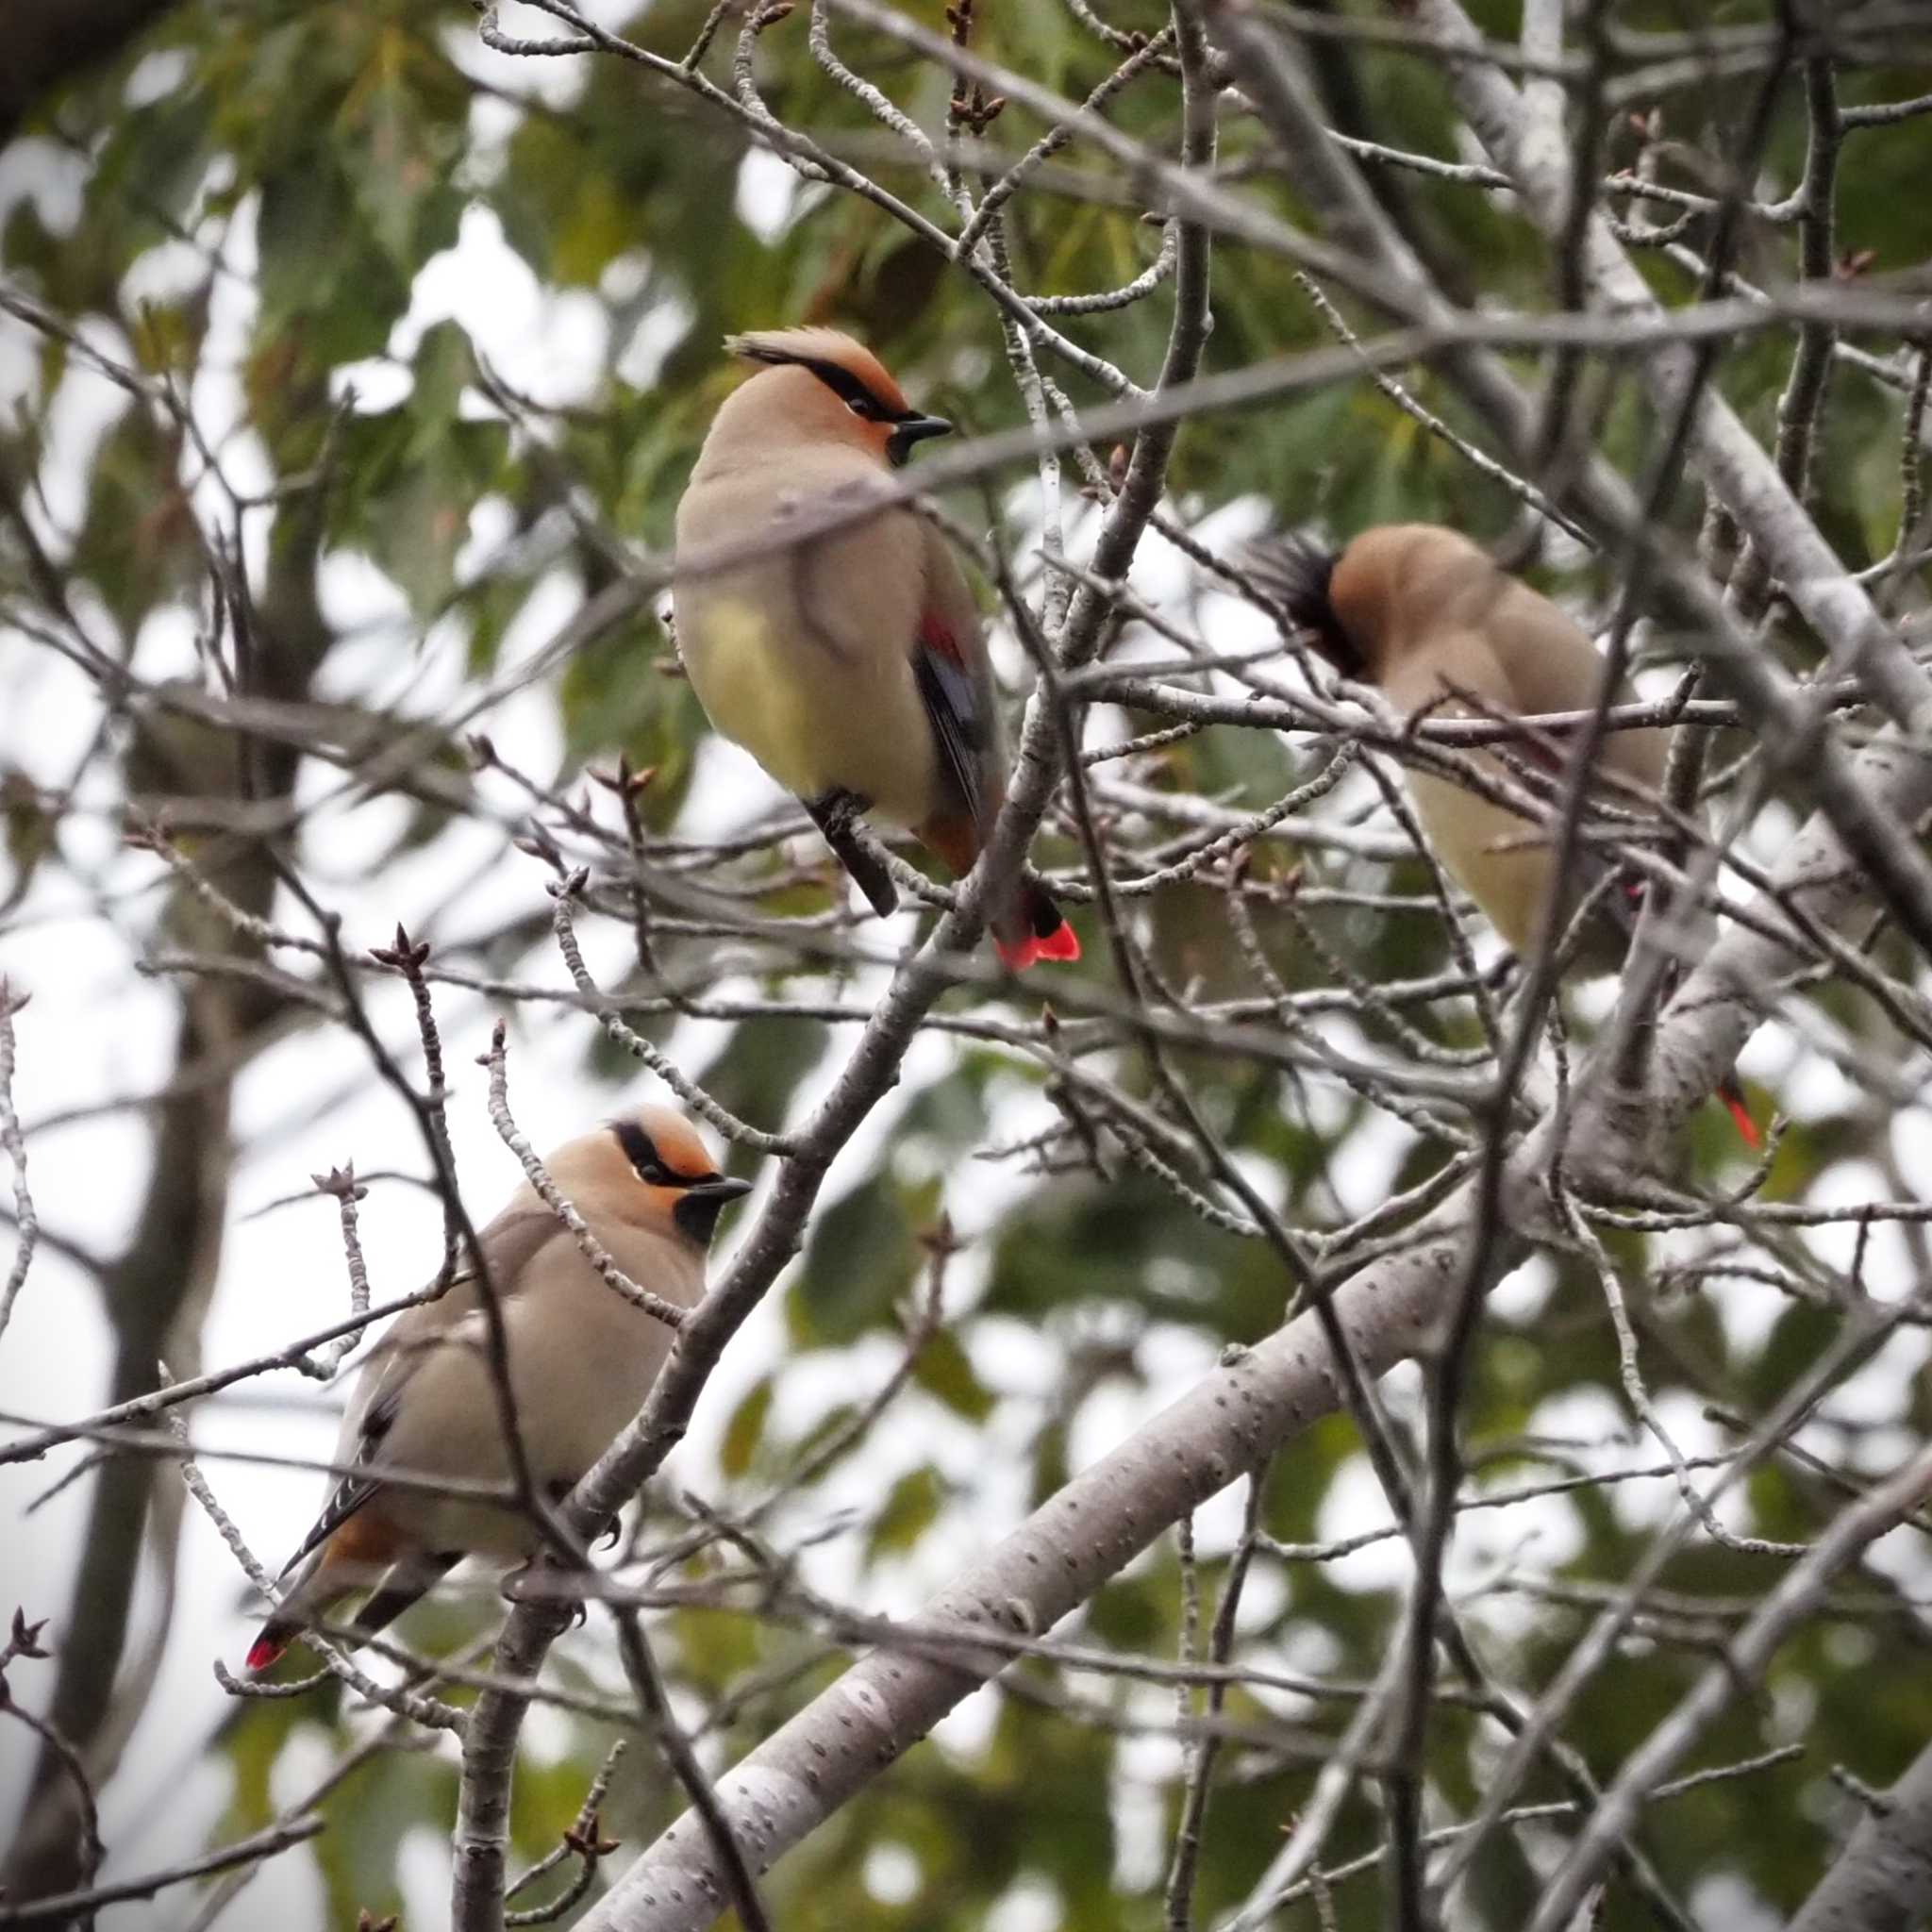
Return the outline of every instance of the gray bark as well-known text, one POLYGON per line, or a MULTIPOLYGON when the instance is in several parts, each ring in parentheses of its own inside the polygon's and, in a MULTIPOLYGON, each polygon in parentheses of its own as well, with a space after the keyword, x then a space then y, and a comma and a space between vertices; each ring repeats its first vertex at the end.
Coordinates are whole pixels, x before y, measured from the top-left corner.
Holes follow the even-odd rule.
MULTIPOLYGON (((1339 1405, 1340 1391, 1317 1323, 1306 1314, 1250 1351, 1231 1351, 1222 1367, 1096 1465, 1087 1470, 923 1609, 916 1624, 958 1628, 961 1640, 940 1655, 881 1645, 717 1783, 717 1794, 740 1841, 757 1867, 768 1866, 916 1742, 967 1694, 1005 1666, 1007 1655, 971 1647, 973 1625, 1003 1635, 1042 1635, 1173 1524, 1339 1405)), ((1347 1283, 1336 1300, 1365 1372, 1378 1374, 1420 1347, 1456 1275, 1458 1255, 1454 1219, 1444 1216, 1431 1239, 1347 1283)), ((583 1922, 584 1932, 694 1932, 728 1905, 711 1842, 689 1812, 649 1848, 583 1922)))
MULTIPOLYGON (((918 1624, 966 1627, 960 1648, 943 1657, 881 1645, 717 1783, 718 1795, 741 1842, 758 1866, 771 1864, 891 1764, 965 1696, 1005 1666, 1004 1654, 969 1649, 971 1625, 1005 1634, 1045 1632, 1176 1520, 1338 1407, 1338 1384, 1312 1316, 1305 1315, 1256 1348, 1234 1357, 1063 1491, 927 1606, 918 1624)), ((1790 958, 1776 941, 1733 925, 1679 992, 1659 1026, 1650 1103, 1658 1122, 1679 1121, 1708 1093, 1757 1021, 1749 989, 1770 983, 1790 958)), ((1338 1290, 1335 1303, 1364 1372, 1374 1375, 1427 1346, 1448 1293, 1469 1263, 1475 1228, 1473 1191, 1462 1190, 1432 1216, 1415 1247, 1370 1265, 1338 1290)), ((586 1932, 698 1932, 727 1902, 708 1841, 689 1817, 650 1846, 582 1924, 586 1932)), ((1821 924, 1838 925, 1866 904, 1862 882, 1828 824, 1819 817, 1790 845, 1776 880, 1821 924)), ((1932 765, 1881 741, 1858 759, 1859 778, 1906 824, 1932 807, 1932 765)), ((1570 1152, 1619 1140, 1586 1075, 1584 1116, 1574 1124, 1570 1152)), ((1546 1121, 1512 1161, 1512 1175, 1527 1180, 1549 1161, 1555 1133, 1546 1121)), ((1497 1242, 1488 1275, 1500 1275, 1514 1247, 1497 1242)))
POLYGON ((1791 1923, 1788 1932, 1909 1932, 1932 1918, 1932 1745, 1928 1745, 1886 1793, 1887 1808, 1870 1811, 1791 1923))

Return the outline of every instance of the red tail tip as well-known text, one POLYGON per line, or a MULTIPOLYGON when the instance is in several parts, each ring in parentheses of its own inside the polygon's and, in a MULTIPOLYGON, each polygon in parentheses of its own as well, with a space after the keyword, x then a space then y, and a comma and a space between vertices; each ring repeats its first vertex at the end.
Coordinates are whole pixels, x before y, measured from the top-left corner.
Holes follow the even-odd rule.
POLYGON ((250 1674, 258 1674, 272 1667, 284 1654, 287 1648, 287 1641, 264 1632, 257 1638, 247 1654, 245 1667, 250 1674))
POLYGON ((1071 924, 1063 920, 1051 935, 1037 941, 1036 958, 1060 963, 1075 963, 1081 958, 1081 948, 1076 935, 1071 924))
POLYGON ((1024 940, 1010 943, 996 938, 994 943, 1000 958, 1011 971, 1020 972, 1041 960, 1064 963, 1076 962, 1081 957, 1080 944, 1071 925, 1064 921, 1044 940, 1029 934, 1024 940))

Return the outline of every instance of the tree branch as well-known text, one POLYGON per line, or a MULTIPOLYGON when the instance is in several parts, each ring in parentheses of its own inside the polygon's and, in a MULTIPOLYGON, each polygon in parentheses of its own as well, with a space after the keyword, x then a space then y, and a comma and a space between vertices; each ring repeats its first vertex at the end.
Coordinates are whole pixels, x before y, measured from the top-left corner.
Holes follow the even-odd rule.
MULTIPOLYGON (((1230 1350, 1222 1367, 1056 1496, 924 1607, 922 1617, 1044 1633, 1177 1520, 1339 1407, 1340 1384, 1313 1314, 1305 1314, 1251 1351, 1230 1350)), ((738 1836, 765 1865, 800 1841, 1003 1665, 1003 1657, 939 1661, 880 1650, 858 1664, 717 1783, 718 1797, 738 1836)), ((1710 1091, 1759 1019, 1757 990, 1790 968, 1790 950, 1776 939, 1740 923, 1727 932, 1672 1001, 1659 1024, 1647 1111, 1660 1131, 1675 1124, 1710 1091)), ((1376 1375, 1430 1343, 1447 1291, 1466 1271, 1474 1226, 1473 1188, 1465 1184, 1392 1255, 1373 1262, 1335 1291, 1331 1303, 1365 1372, 1376 1375)), ((692 1932, 710 1922, 722 1886, 701 1832, 681 1821, 643 1853, 585 1923, 586 1932, 692 1932)), ((1797 899, 1822 925, 1843 925, 1866 904, 1863 884, 1827 822, 1816 817, 1789 847, 1772 880, 1776 895, 1797 899)), ((1905 824, 1932 808, 1932 762, 1883 742, 1861 755, 1857 769, 1875 806, 1905 824)), ((1611 1098, 1599 1094, 1588 1068, 1579 1081, 1571 1148, 1617 1140, 1611 1098)), ((1556 1122, 1545 1119, 1511 1160, 1512 1195, 1533 1189, 1555 1146, 1556 1122)), ((1495 1243, 1486 1287, 1520 1251, 1510 1241, 1495 1243)), ((1543 1741, 1531 1725, 1511 1750, 1531 1757, 1543 1741)), ((1744 1471, 1733 1464, 1719 1480, 1727 1489, 1744 1471)))
POLYGON ((1885 1794, 1882 1806, 1873 1807, 1790 1924, 1787 1932, 1909 1932, 1932 1914, 1932 1745, 1927 1746, 1885 1794))

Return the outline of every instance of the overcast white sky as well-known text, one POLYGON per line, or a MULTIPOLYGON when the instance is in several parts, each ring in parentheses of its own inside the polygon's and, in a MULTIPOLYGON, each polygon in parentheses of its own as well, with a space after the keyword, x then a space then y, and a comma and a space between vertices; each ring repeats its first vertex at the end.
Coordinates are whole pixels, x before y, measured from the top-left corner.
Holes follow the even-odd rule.
MULTIPOLYGON (((15 1102, 30 1132, 30 1182, 43 1225, 109 1255, 126 1239, 142 1188, 147 1136, 137 1115, 111 1108, 165 1079, 175 1009, 172 991, 131 973, 156 903, 158 862, 116 850, 112 790, 99 779, 84 787, 62 848, 86 883, 46 867, 0 943, 0 969, 34 995, 21 1021, 15 1102)), ((266 1052, 237 1083, 231 1223, 204 1342, 207 1368, 274 1350, 345 1311, 346 1283, 332 1202, 302 1194, 309 1174, 352 1158, 362 1172, 423 1167, 413 1124, 336 1040, 306 1033, 266 1052)), ((181 1552, 173 1632, 143 1722, 103 1807, 112 1875, 175 1856, 209 1827, 226 1795, 226 1770, 203 1748, 226 1709, 209 1663, 239 1658, 254 1619, 232 1557, 192 1505, 181 1552)), ((318 767, 307 781, 313 874, 358 945, 378 944, 467 879, 458 911, 427 935, 455 944, 541 900, 537 867, 491 863, 501 841, 489 827, 461 826, 417 854, 373 873, 406 808, 399 801, 343 802, 335 775, 318 767)), ((551 402, 581 401, 603 380, 608 345, 605 308, 584 293, 549 294, 505 242, 492 214, 473 207, 456 246, 427 265, 388 349, 404 363, 426 326, 454 317, 514 386, 551 402)), ((0 1409, 44 1420, 83 1414, 102 1402, 109 1339, 86 1272, 43 1247, 0 1348, 0 1409)), ((331 656, 324 692, 379 694, 428 716, 448 709, 464 690, 458 637, 413 635, 401 595, 361 557, 336 556, 324 573, 327 614, 362 634, 331 656)), ((1020 1410, 1008 1411, 1014 1453, 1007 1457, 915 1391, 905 1397, 863 1467, 831 1489, 829 1508, 867 1512, 894 1475, 936 1455, 952 1467, 983 1541, 1024 1512, 1020 1410)), ((0 752, 41 785, 59 786, 81 760, 97 715, 94 691, 72 666, 13 635, 6 637, 0 752)), ((28 1514, 33 1500, 80 1459, 76 1448, 0 1470, 0 1507, 15 1594, 58 1640, 89 1489, 81 1482, 28 1514)), ((519 1013, 509 1071, 519 1124, 540 1148, 567 1138, 621 1098, 583 1078, 587 1022, 543 1005, 519 1013)), ((520 1176, 483 1111, 482 1052, 497 1008, 472 995, 441 999, 458 1160, 475 1208, 486 1215, 520 1176)), ((341 1393, 280 1374, 200 1409, 194 1435, 210 1444, 326 1457, 341 1393)), ((53 416, 45 533, 54 543, 80 519, 87 459, 124 403, 113 385, 81 371, 67 377, 53 416)), ((314 1511, 320 1477, 209 1458, 208 1477, 252 1546, 274 1568, 314 1511)), ((376 1298, 407 1291, 434 1270, 439 1217, 416 1189, 376 1185, 361 1212, 376 1298)), ((703 1472, 715 1428, 785 1343, 776 1293, 730 1352, 678 1462, 703 1472)), ((693 828, 755 819, 780 796, 735 747, 708 744, 685 815, 693 828)), ((254 318, 250 220, 230 229, 210 329, 209 368, 236 367, 254 318)), ((556 771, 562 751, 549 690, 515 693, 482 721, 508 759, 532 773, 556 771)), ((890 1369, 895 1352, 883 1338, 785 1384, 777 1421, 792 1424, 890 1369)), ((266 482, 232 375, 216 373, 198 385, 194 400, 239 489, 266 482)), ((227 1923, 319 1924, 319 1890, 300 1853, 260 1876, 227 1923)), ((73 222, 78 206, 66 158, 51 149, 0 159, 0 220, 13 196, 34 193, 45 220, 73 222)), ((989 1226, 1015 1184, 1003 1170, 972 1164, 952 1178, 946 1204, 964 1236, 989 1226)), ((540 647, 575 608, 575 586, 559 576, 530 601, 505 644, 505 668, 540 647)), ((981 1336, 995 1387, 1043 1396, 1051 1361, 1019 1334, 981 1336)), ((786 218, 792 177, 766 157, 743 167, 740 210, 766 229, 786 218)), ((156 619, 140 643, 145 676, 195 674, 190 618, 156 619)), ((687 321, 657 313, 621 355, 626 379, 646 379, 687 321)), ((890 1136, 896 1102, 887 1102, 843 1156, 831 1197, 868 1173, 890 1136)), ((31 340, 0 324, 0 405, 25 393, 37 377, 31 340)), ((130 278, 133 293, 164 295, 198 266, 186 248, 158 250, 130 278)), ((1207 1342, 1179 1331, 1161 1348, 1162 1386, 1176 1391, 1212 1361, 1207 1342)), ((1082 1423, 1081 1459, 1103 1449, 1149 1405, 1095 1402, 1082 1423)), ((391 407, 408 379, 389 360, 350 371, 362 408, 391 407)), ((628 937, 586 922, 586 955, 607 981, 622 974, 628 937)), ((419 1924, 438 1921, 445 1877, 433 1845, 417 1864, 419 1924)), ((700 1065, 724 1038, 722 1026, 686 1024, 671 1046, 685 1066, 700 1065)), ((901 1095, 944 1070, 954 1048, 938 1038, 914 1047, 901 1095)), ((408 1002, 377 986, 371 1006, 391 1041, 413 1046, 408 1002)), ((935 1557, 908 1567, 887 1607, 911 1607, 942 1574, 935 1557)), ((507 534, 508 509, 486 503, 474 520, 471 564, 507 534)), ((14 1816, 28 1759, 0 1751, 0 1820, 14 1816)), ((52 1684, 52 1666, 15 1666, 15 1690, 30 1705, 52 1684)), ((325 1762, 321 1742, 287 1765, 291 1798, 325 1762)), ((814 1556, 831 1588, 852 1585, 850 1559, 834 1545, 814 1556)), ((970 1253, 951 1272, 955 1305, 975 1292, 970 1253)), ((563 985, 560 966, 541 948, 524 970, 563 985)), ((104 1926, 152 1923, 143 1905, 103 1914, 104 1926)), ((500 133, 502 103, 478 101, 478 130, 500 133)), ((1181 575, 1171 554, 1148 587, 1176 591, 1181 575)), ((948 1727, 964 1743, 985 1712, 948 1727)), ((505 784, 495 803, 514 814, 522 800, 505 784)), ((150 1590, 136 1609, 137 1637, 154 1605, 150 1590)), ((1015 1082, 1012 1105, 1038 1107, 1015 1082)))
MULTIPOLYGON (((67 866, 47 866, 0 941, 0 970, 34 995, 19 1024, 18 1109, 30 1129, 31 1188, 44 1224, 106 1255, 124 1241, 142 1187, 147 1137, 138 1116, 112 1108, 166 1076, 175 995, 131 972, 156 902, 157 860, 114 848, 115 799, 96 776, 62 834, 67 866)), ((320 1196, 265 1211, 328 1166, 422 1169, 413 1124, 336 1038, 305 1033, 265 1053, 237 1084, 231 1224, 203 1346, 208 1368, 279 1347, 346 1310, 335 1205, 320 1196)), ((226 1794, 226 1770, 205 1747, 226 1709, 210 1660, 238 1661, 253 1621, 233 1559, 192 1505, 182 1546, 175 1623, 147 1711, 104 1808, 113 1874, 175 1857, 208 1830, 226 1794)), ((345 802, 323 770, 308 779, 315 877, 358 947, 379 943, 470 877, 458 908, 426 936, 454 943, 542 900, 538 867, 504 861, 493 831, 465 825, 377 874, 367 863, 393 836, 402 804, 345 802)), ((405 361, 425 326, 453 316, 517 388, 558 403, 593 395, 611 358, 604 306, 586 294, 545 291, 478 205, 451 250, 427 266, 389 349, 405 361)), ((900 1471, 935 1457, 958 1481, 959 1529, 871 1584, 874 1608, 909 1608, 963 1552, 991 1540, 1024 1509, 1024 1404, 1001 1410, 983 1436, 913 1391, 901 1401, 867 1454, 813 1507, 867 1511, 900 1471)), ((102 1402, 108 1335, 87 1274, 43 1247, 0 1348, 0 1409, 49 1420, 81 1415, 102 1402)), ((464 690, 458 639, 412 634, 400 595, 362 558, 337 557, 324 575, 328 614, 366 634, 330 658, 329 690, 387 695, 429 715, 464 690)), ((71 776, 96 721, 94 690, 53 653, 0 636, 0 758, 50 787, 71 776)), ((75 1449, 0 1472, 7 1592, 59 1634, 88 1487, 79 1483, 29 1515, 27 1507, 78 1457, 75 1449)), ((512 1108, 540 1149, 568 1137, 620 1100, 580 1071, 591 1023, 562 1008, 535 1006, 518 1014, 510 1061, 512 1108)), ((519 1176, 484 1113, 480 1053, 497 1009, 475 996, 441 997, 456 1153, 473 1210, 486 1216, 519 1176)), ((194 1416, 202 1442, 326 1456, 340 1392, 279 1374, 194 1416)), ((276 1568, 317 1504, 320 1478, 211 1458, 206 1472, 258 1556, 276 1568)), ((1114 1389, 1084 1409, 1074 1462, 1098 1455, 1210 1365, 1210 1341, 1175 1328, 1142 1352, 1147 1390, 1114 1389)), ((439 1233, 434 1206, 414 1188, 377 1185, 363 1207, 363 1235, 378 1299, 412 1288, 434 1269, 439 1233)), ((45 510, 52 541, 78 520, 87 457, 123 402, 105 381, 73 373, 55 411, 45 510)), ((253 322, 249 223, 232 228, 196 408, 225 436, 242 416, 233 368, 253 322)), ((779 1290, 735 1344, 677 1460, 688 1481, 707 1482, 716 1427, 786 1345, 779 1290)), ((708 744, 686 814, 692 828, 752 818, 777 795, 740 753, 708 744)), ((50 224, 75 218, 75 161, 43 143, 21 142, 0 160, 0 214, 31 192, 50 224)), ((224 1924, 321 1926, 320 1892, 305 1854, 275 1860, 224 1924)), ((1485 1575, 1530 1530, 1552 1559, 1572 1533, 1566 1509, 1471 1518, 1459 1540, 1458 1577, 1485 1575)), ((482 722, 517 766, 546 774, 562 755, 550 691, 516 693, 482 722)), ((976 1360, 996 1389, 1048 1397, 1054 1357, 1011 1324, 979 1329, 976 1360)), ((888 1373, 894 1352, 883 1338, 787 1382, 783 1422, 888 1373)), ((1354 1211, 1381 1199, 1407 1138, 1392 1124, 1355 1137, 1336 1178, 1354 1211)), ((1005 1169, 966 1163, 947 1177, 947 1208, 968 1240, 992 1224, 1016 1183, 1005 1169)), ((575 62, 509 62, 466 42, 465 60, 494 80, 567 102, 579 83, 575 62)), ((779 162, 755 156, 741 170, 739 208, 768 230, 791 212, 791 177, 779 162)), ((507 663, 536 650, 574 608, 575 586, 559 577, 530 602, 505 646, 507 663)), ((428 1839, 412 1852, 409 1924, 434 1925, 446 1914, 443 1847, 428 1839)), ((187 617, 157 621, 140 646, 143 676, 195 672, 187 617)), ((645 384, 687 322, 669 308, 618 352, 625 378, 645 384)), ((1364 1467, 1337 1484, 1323 1533, 1384 1520, 1380 1497, 1364 1467)), ((830 1196, 858 1181, 889 1146, 897 1099, 881 1108, 840 1162, 830 1196)), ((1788 1107, 1813 1113, 1839 1103, 1840 1075, 1811 1054, 1783 1090, 1788 1107)), ((1152 538, 1135 575, 1143 595, 1171 602, 1189 590, 1181 560, 1152 538)), ((32 341, 0 320, 0 408, 37 379, 32 341)), ((1608 1391, 1537 1420, 1555 1433, 1604 1434, 1624 1421, 1608 1391)), ((1870 1401, 1888 1405, 1924 1352, 1912 1338, 1865 1371, 1870 1401)), ((587 921, 585 952, 607 984, 622 974, 628 936, 587 921)), ((1761 1291, 1719 1290, 1737 1333, 1761 1334, 1777 1305, 1761 1291)), ((388 407, 408 376, 378 361, 354 373, 364 408, 388 407)), ((14 1745, 0 1750, 0 1840, 9 1830, 27 1760, 14 1745)), ((137 271, 130 292, 162 293, 192 262, 164 248, 137 271)), ((1252 642, 1257 619, 1216 599, 1208 607, 1219 648, 1252 642)), ((1041 1102, 1016 1083, 1002 1102, 994 1140, 1040 1124, 1041 1102)), ((898 1095, 911 1095, 956 1050, 937 1037, 915 1047, 898 1095)), ((482 176, 512 110, 479 97, 474 114, 482 176)), ((942 1748, 970 1749, 990 1710, 984 1694, 940 1729, 942 1748)), ((857 1589, 849 1550, 833 1541, 809 1558, 825 1588, 857 1589)), ((103 1913, 108 1932, 179 1922, 184 1902, 103 1913)), ((406 997, 378 986, 373 1007, 391 1040, 414 1042, 406 997)), ((1789 1036, 1765 1035, 1746 1069, 1775 1079, 1798 1051, 1789 1036)), ((686 1024, 671 1048, 688 1069, 715 1050, 721 1028, 686 1024)), ((1345 1579, 1400 1574, 1404 1559, 1393 1543, 1353 1558, 1345 1579)), ((244 429, 224 450, 240 487, 267 480, 244 429)), ((291 1798, 325 1765, 317 1739, 282 1766, 291 1798)), ((1932 1153, 1923 1131, 1900 1139, 1909 1179, 1932 1187, 1932 1153)), ((508 513, 486 504, 473 527, 472 564, 504 535, 508 513)), ((1501 1292, 1505 1310, 1533 1310, 1544 1277, 1532 1268, 1501 1292)), ((1876 1287, 1896 1292, 1904 1257, 1881 1232, 1876 1287)), ((15 1665, 15 1694, 37 1704, 54 1667, 15 1665)), ((969 1251, 951 1277, 956 1308, 976 1293, 978 1258, 969 1251)), ((1881 1176, 1846 1170, 1835 1179, 1847 1196, 1889 1192, 1881 1176)), ((1663 1493, 1630 1485, 1616 1499, 1636 1516, 1663 1508, 1663 1493)), ((1202 1524, 1209 1546, 1232 1531, 1234 1498, 1224 1498, 1202 1524)), ((1259 521, 1258 506, 1231 506, 1218 534, 1231 540, 1259 521)), ((1028 1932, 1043 1907, 1016 1896, 1005 1932, 1028 1932)), ((557 961, 540 949, 524 972, 562 985, 557 961)), ((167 85, 165 62, 136 77, 137 93, 167 85)), ((1701 1447, 1707 1425, 1685 1413, 1682 1441, 1701 1447)), ((1312 1631, 1298 1667, 1325 1661, 1312 1631)), ((757 1203, 726 1225, 725 1249, 757 1203)))

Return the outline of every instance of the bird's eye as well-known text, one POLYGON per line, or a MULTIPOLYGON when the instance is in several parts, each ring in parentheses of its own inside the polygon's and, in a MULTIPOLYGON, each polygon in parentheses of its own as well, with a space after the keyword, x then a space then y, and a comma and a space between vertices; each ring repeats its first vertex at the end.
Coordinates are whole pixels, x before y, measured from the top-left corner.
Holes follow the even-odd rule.
POLYGON ((856 396, 848 399, 848 408, 856 415, 863 420, 875 421, 879 419, 879 408, 871 398, 863 396, 856 396))
POLYGON ((637 1177, 645 1184, 653 1186, 670 1186, 675 1179, 648 1134, 634 1122, 613 1123, 613 1130, 618 1142, 637 1177))

